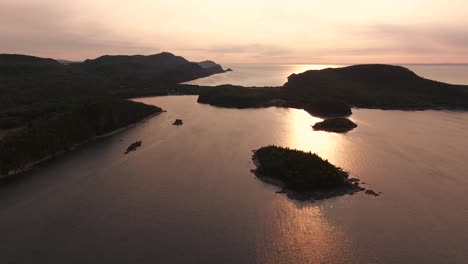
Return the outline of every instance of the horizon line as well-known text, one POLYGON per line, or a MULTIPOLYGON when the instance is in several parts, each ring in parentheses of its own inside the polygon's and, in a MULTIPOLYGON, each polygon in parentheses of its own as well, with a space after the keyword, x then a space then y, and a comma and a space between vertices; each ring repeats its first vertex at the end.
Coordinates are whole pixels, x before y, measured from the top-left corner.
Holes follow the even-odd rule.
MULTIPOLYGON (((468 65, 468 62, 440 62, 432 63, 410 62, 391 62, 387 63, 379 62, 369 62, 361 63, 330 62, 298 62, 294 63, 288 62, 284 63, 278 62, 265 63, 247 62, 219 62, 215 59, 211 58, 204 59, 214 61, 219 64, 226 64, 249 65, 336 65, 340 66, 361 65, 376 64, 399 65, 434 65, 447 66, 468 65)), ((103 56, 149 56, 164 53, 170 53, 176 56, 181 56, 171 52, 163 51, 158 53, 144 54, 105 54, 98 56, 94 58, 88 58, 81 60, 73 60, 62 58, 56 58, 44 56, 27 54, 17 53, 0 53, 0 55, 19 55, 36 57, 46 59, 52 59, 58 61, 65 61, 73 63, 81 63, 87 60, 91 60, 96 59, 103 56)), ((194 61, 188 60, 191 62, 200 62, 198 61, 194 61)))

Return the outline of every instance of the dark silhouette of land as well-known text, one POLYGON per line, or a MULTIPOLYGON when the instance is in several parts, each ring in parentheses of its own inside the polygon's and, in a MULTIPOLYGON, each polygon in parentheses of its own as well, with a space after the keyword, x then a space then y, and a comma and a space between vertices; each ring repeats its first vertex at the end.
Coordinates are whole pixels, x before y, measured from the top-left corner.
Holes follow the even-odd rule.
POLYGON ((449 84, 430 80, 420 77, 404 67, 387 65, 357 65, 343 68, 317 70, 313 70, 298 74, 292 74, 284 86, 273 88, 255 88, 232 86, 219 86, 214 88, 204 87, 199 87, 200 91, 198 102, 224 107, 247 108, 275 106, 282 107, 291 107, 304 109, 313 115, 322 116, 345 116, 351 114, 351 107, 405 110, 422 109, 445 109, 468 110, 468 86, 449 84))
POLYGON ((133 95, 164 94, 172 93, 179 83, 223 72, 221 67, 213 62, 200 65, 169 53, 162 53, 149 56, 105 56, 79 63, 62 63, 52 59, 37 58, 32 56, 0 54, 0 118, 0 176, 27 168, 35 162, 71 149, 77 145, 91 139, 137 122, 147 117, 162 112, 160 108, 125 100, 133 95))
POLYGON ((180 119, 176 119, 173 124, 173 125, 178 126, 179 126, 183 125, 183 121, 180 119))
POLYGON ((328 119, 325 119, 324 121, 316 123, 313 127, 314 130, 341 133, 350 131, 357 127, 355 123, 350 120, 346 118, 332 118, 328 119))
POLYGON ((127 154, 133 151, 137 151, 135 150, 139 147, 141 147, 142 143, 142 141, 137 141, 133 143, 129 146, 124 154, 127 154))
POLYGON ((348 179, 349 174, 340 168, 333 165, 327 161, 314 154, 286 148, 274 146, 268 146, 261 148, 254 153, 253 160, 257 168, 253 171, 258 178, 264 181, 283 187, 282 192, 287 193, 288 197, 300 200, 315 200, 348 194, 353 194, 366 189, 359 187, 359 180, 355 179, 348 179))

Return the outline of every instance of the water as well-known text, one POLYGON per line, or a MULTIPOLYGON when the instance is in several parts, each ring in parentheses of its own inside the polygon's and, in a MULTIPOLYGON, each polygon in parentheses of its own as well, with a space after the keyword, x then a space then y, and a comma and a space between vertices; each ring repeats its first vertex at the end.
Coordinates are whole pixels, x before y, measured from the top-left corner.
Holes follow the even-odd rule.
MULTIPOLYGON (((391 111, 354 109, 351 118, 360 127, 346 134, 315 132, 309 127, 320 120, 301 110, 277 108, 236 110, 213 107, 196 103, 196 96, 171 96, 137 99, 143 102, 160 106, 169 111, 111 137, 97 141, 36 168, 25 176, 11 182, 0 182, 0 263, 323 263, 465 263, 467 259, 468 185, 468 142, 465 137, 468 126, 468 113, 448 111, 391 111), (360 194, 335 198, 311 204, 292 201, 277 192, 277 188, 257 180, 249 171, 254 167, 251 161, 252 150, 271 143, 315 152, 359 178, 371 189, 383 192, 382 196, 376 197, 360 194), (123 155, 129 144, 141 139, 144 145, 132 154, 123 155), (185 125, 178 127, 171 125, 177 117, 183 119, 185 125)), ((272 86, 284 77, 268 79, 277 65, 252 71, 252 78, 243 83, 260 83, 267 78, 272 86)), ((434 68, 421 67, 418 71, 450 77, 459 76, 460 67, 446 75, 434 68)), ((232 78, 227 75, 216 75, 216 78, 232 78)), ((236 73, 248 73, 248 69, 236 73)))
POLYGON ((223 67, 233 69, 233 71, 214 75, 208 77, 195 80, 187 83, 191 84, 212 86, 226 84, 232 84, 246 86, 256 86, 260 87, 267 86, 281 86, 287 82, 287 77, 294 73, 299 73, 313 69, 320 69, 332 67, 340 67, 340 65, 263 65, 241 64, 230 64, 224 65, 223 63, 223 67))
POLYGON ((468 65, 465 64, 461 65, 452 65, 407 65, 404 67, 408 67, 419 75, 427 78, 443 82, 455 84, 459 84, 468 85, 468 65))
MULTIPOLYGON (((315 70, 329 68, 343 67, 347 65, 325 65, 313 64, 309 65, 305 64, 301 65, 262 65, 240 64, 229 64, 222 66, 231 68, 235 71, 210 76, 205 78, 195 80, 187 83, 192 84, 214 86, 224 84, 233 84, 245 86, 281 86, 287 82, 287 77, 293 73, 301 73, 308 70, 315 70)), ((403 65, 423 77, 444 82, 455 84, 463 84, 468 85, 468 65, 403 65)))

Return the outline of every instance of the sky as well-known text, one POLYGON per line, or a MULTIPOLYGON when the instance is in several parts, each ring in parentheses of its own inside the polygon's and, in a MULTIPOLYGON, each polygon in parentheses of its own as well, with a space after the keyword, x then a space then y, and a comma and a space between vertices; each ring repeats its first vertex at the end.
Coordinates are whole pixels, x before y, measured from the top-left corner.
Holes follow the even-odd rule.
POLYGON ((193 61, 211 59, 221 63, 254 63, 305 64, 318 63, 337 64, 372 63, 468 63, 468 0, 394 0, 390 1, 370 0, 288 0, 237 0, 233 1, 215 0, 37 0, 0 0, 0 53, 16 53, 76 61, 95 58, 105 54, 154 54, 163 51, 171 52, 193 61))

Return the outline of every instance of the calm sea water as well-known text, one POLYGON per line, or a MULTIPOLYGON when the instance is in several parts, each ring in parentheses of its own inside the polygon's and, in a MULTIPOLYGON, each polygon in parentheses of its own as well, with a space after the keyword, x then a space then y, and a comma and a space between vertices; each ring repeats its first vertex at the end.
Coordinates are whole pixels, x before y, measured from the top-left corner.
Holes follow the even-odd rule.
POLYGON ((160 106, 169 111, 111 137, 100 140, 40 166, 16 181, 0 184, 0 263, 318 263, 467 263, 468 183, 468 142, 465 135, 468 130, 468 113, 445 111, 391 111, 354 109, 351 119, 360 126, 346 135, 312 131, 311 125, 320 120, 301 110, 276 108, 234 110, 198 104, 195 96, 171 96, 137 99, 143 102, 160 106), (255 168, 251 162, 252 150, 271 143, 315 152, 359 178, 371 189, 383 192, 382 196, 374 197, 363 194, 340 197, 313 203, 295 202, 276 192, 277 188, 257 180, 248 170, 255 168), (137 140, 143 140, 143 146, 129 155, 123 154, 128 145, 137 140), (182 118, 185 125, 178 127, 171 125, 176 118, 182 118))
MULTIPOLYGON (((225 84, 233 84, 247 86, 281 86, 287 82, 287 77, 293 73, 301 73, 308 70, 316 70, 320 69, 342 67, 347 65, 321 65, 317 64, 309 65, 262 65, 240 64, 229 64, 222 66, 232 68, 234 71, 222 74, 213 75, 209 77, 196 80, 187 83, 201 85, 207 85, 211 86, 225 84)), ((423 77, 453 84, 464 84, 468 85, 468 65, 403 65, 423 77)))

